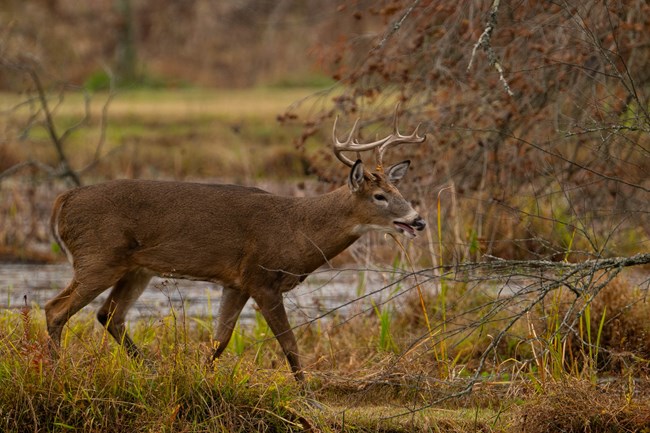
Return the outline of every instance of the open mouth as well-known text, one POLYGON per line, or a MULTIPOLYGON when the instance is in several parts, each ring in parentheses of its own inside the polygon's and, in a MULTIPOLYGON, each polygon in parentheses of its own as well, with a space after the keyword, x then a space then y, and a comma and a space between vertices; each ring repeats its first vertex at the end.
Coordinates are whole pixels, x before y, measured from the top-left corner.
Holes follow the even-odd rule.
POLYGON ((394 221, 394 225, 396 229, 399 233, 401 233, 410 238, 415 238, 416 236, 415 228, 412 226, 408 224, 402 222, 394 221))

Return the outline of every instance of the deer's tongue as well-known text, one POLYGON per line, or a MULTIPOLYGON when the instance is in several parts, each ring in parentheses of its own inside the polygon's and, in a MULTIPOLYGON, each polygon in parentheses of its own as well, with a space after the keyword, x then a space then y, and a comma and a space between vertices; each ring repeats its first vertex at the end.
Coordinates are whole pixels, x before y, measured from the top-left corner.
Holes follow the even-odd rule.
POLYGON ((413 227, 405 223, 399 222, 394 222, 394 224, 397 230, 402 233, 406 235, 407 237, 412 238, 416 237, 416 235, 415 231, 413 227))

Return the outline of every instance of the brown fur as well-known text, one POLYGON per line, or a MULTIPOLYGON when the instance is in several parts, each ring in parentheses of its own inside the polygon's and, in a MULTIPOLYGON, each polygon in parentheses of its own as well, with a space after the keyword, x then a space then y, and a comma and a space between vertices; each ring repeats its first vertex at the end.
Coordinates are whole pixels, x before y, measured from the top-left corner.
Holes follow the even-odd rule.
MULTIPOLYGON (((58 348, 62 329, 68 319, 102 292, 113 286, 109 297, 98 312, 98 319, 118 342, 123 343, 132 355, 140 354, 138 349, 126 332, 124 325, 126 314, 154 275, 220 282, 224 287, 216 335, 217 347, 213 356, 218 357, 227 345, 240 312, 250 296, 255 300, 282 347, 297 378, 302 380, 302 371, 295 339, 282 302, 282 293, 292 289, 310 273, 344 250, 368 230, 382 228, 395 233, 394 221, 398 220, 420 230, 425 224, 391 182, 390 174, 375 173, 368 177, 359 162, 351 171, 349 185, 317 197, 300 198, 277 196, 259 189, 239 186, 135 180, 120 180, 74 189, 59 196, 55 201, 51 221, 54 235, 73 263, 74 277, 70 284, 45 306, 48 329, 54 349, 58 348), (385 205, 373 197, 379 192, 387 199, 385 205)), ((406 173, 402 165, 399 177, 406 173)))

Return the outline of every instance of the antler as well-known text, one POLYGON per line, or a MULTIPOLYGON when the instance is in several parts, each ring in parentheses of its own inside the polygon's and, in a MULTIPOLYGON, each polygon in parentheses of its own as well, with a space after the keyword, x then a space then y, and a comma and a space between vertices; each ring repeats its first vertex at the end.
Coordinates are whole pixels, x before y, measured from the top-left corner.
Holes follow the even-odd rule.
POLYGON ((395 107, 394 120, 394 132, 383 139, 368 143, 359 143, 354 137, 360 119, 356 120, 347 138, 344 142, 340 142, 337 137, 336 128, 338 115, 335 120, 332 133, 334 153, 339 160, 351 168, 355 163, 350 159, 341 153, 344 151, 352 151, 359 152, 374 149, 376 149, 376 153, 377 171, 383 171, 383 154, 389 146, 405 143, 421 143, 425 141, 426 137, 421 137, 417 135, 419 124, 415 129, 413 133, 409 135, 401 135, 398 129, 398 114, 399 104, 395 107))

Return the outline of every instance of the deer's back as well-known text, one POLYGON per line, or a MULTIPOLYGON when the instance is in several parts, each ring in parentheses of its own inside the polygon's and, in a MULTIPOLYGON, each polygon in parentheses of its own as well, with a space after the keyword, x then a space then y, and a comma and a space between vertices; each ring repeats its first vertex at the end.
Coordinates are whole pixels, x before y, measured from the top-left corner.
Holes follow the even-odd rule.
POLYGON ((64 248, 69 252, 76 266, 79 260, 93 262, 120 262, 122 266, 143 267, 162 274, 168 273, 202 279, 229 279, 239 272, 240 260, 252 246, 249 239, 259 238, 259 227, 269 224, 270 214, 278 211, 278 202, 285 199, 256 188, 239 186, 174 182, 131 180, 120 180, 74 189, 59 196, 53 210, 52 223, 64 248), (226 272, 234 275, 213 275, 226 272), (216 266, 226 271, 215 271, 216 266))

